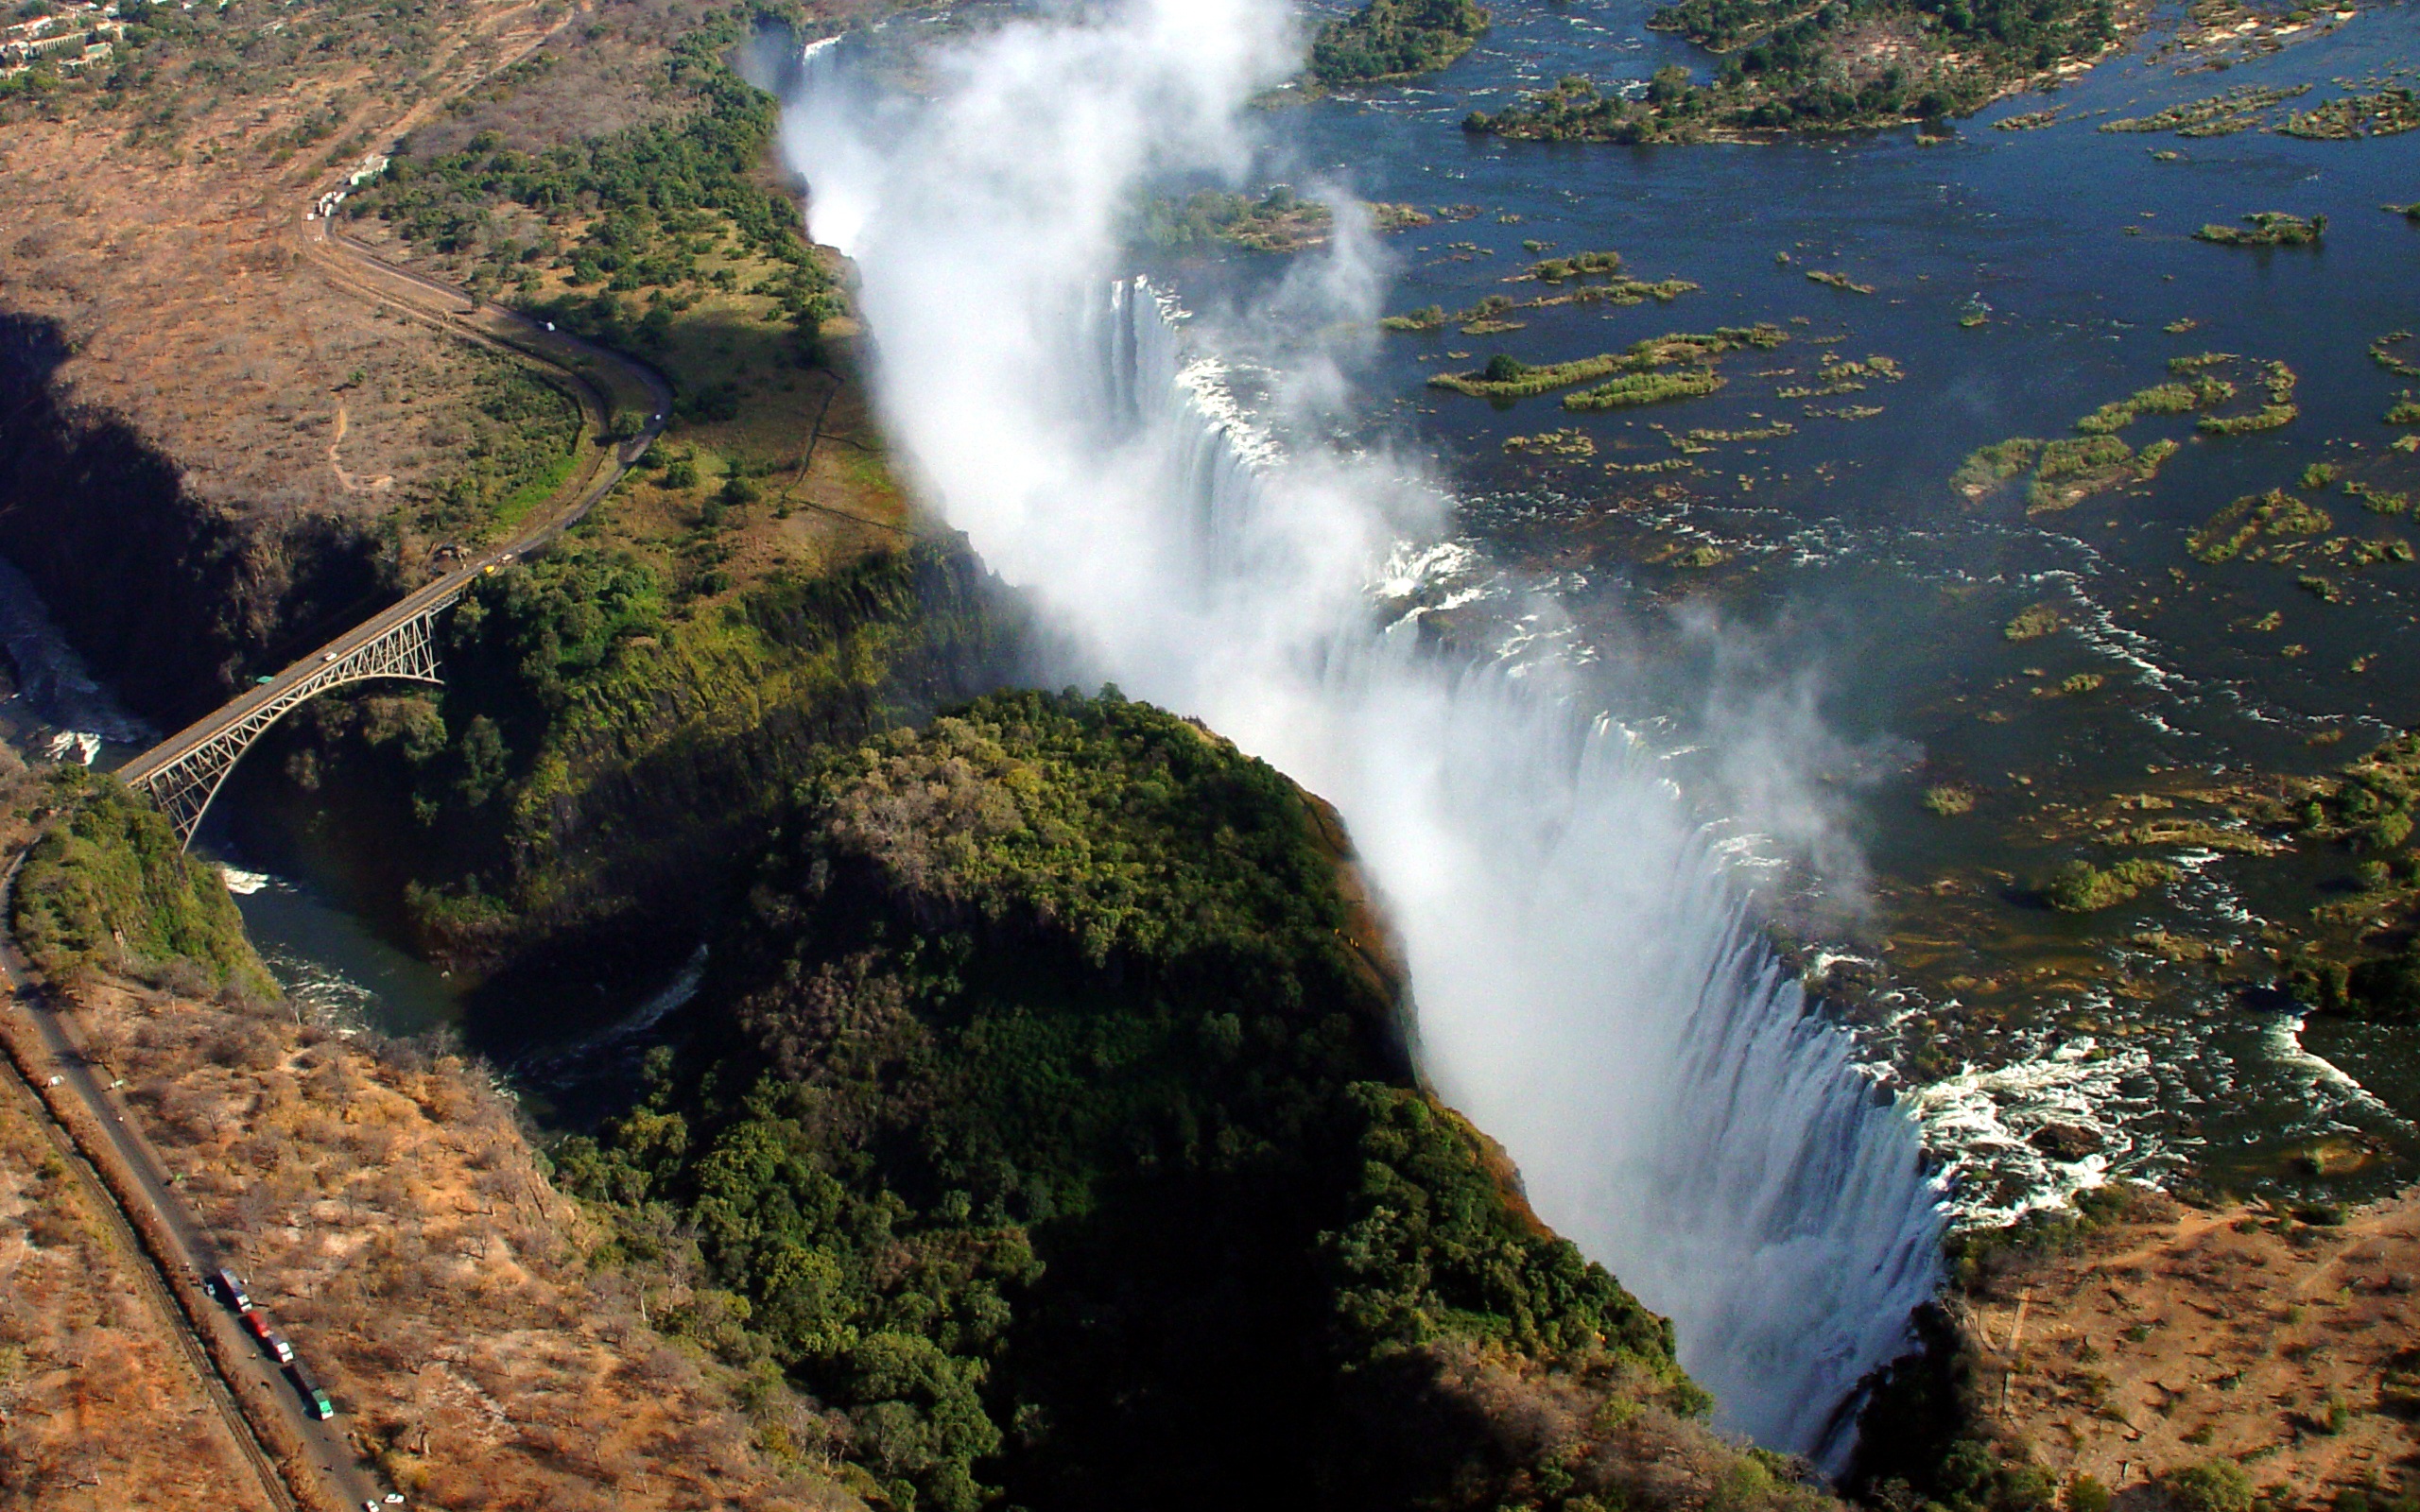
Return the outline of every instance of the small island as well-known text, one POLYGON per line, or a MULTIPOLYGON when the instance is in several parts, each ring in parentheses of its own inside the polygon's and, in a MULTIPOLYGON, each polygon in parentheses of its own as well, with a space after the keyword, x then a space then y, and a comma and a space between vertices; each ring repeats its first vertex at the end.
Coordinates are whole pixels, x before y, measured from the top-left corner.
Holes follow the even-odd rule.
POLYGON ((1680 34, 1720 59, 1712 82, 1700 84, 1678 64, 1660 69, 1642 93, 1573 76, 1495 112, 1473 112, 1464 129, 1518 139, 1637 143, 1675 143, 1738 138, 1787 130, 1845 130, 1965 114, 2061 69, 2097 59, 2122 40, 2121 17, 2108 0, 2051 0, 2028 8, 1996 0, 1959 1, 1937 10, 1898 5, 1828 3, 1811 8, 1781 0, 1683 0, 1656 10, 1649 26, 1680 34))
POLYGON ((1492 23, 1491 13, 1472 0, 1371 0, 1360 11, 1329 22, 1321 28, 1311 49, 1310 75, 1321 86, 1336 87, 1406 77, 1441 69, 1464 56, 1492 23))

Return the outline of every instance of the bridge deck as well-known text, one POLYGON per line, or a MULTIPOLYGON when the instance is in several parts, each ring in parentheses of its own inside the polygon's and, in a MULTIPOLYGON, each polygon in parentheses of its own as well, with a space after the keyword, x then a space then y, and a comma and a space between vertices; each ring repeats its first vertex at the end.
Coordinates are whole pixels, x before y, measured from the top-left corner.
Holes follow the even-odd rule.
POLYGON ((523 355, 559 369, 583 391, 582 409, 600 429, 611 421, 612 401, 601 379, 575 365, 601 366, 620 378, 628 392, 647 394, 653 404, 649 420, 635 438, 616 449, 581 494, 533 529, 419 589, 128 762, 117 775, 159 802, 187 845, 225 777, 253 740, 294 708, 332 687, 380 677, 441 683, 436 648, 435 617, 458 601, 477 578, 546 543, 577 523, 617 484, 662 431, 673 398, 664 379, 639 363, 508 309, 480 303, 466 293, 384 263, 357 243, 331 234, 321 222, 317 245, 345 255, 349 273, 370 275, 385 286, 462 301, 461 310, 414 312, 473 340, 510 346, 523 355))

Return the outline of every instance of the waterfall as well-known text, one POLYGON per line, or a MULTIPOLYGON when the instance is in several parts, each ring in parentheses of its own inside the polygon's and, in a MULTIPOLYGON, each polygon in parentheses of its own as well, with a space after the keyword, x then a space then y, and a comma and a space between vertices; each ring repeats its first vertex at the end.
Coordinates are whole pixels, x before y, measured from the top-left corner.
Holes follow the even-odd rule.
MULTIPOLYGON (((1819 1017, 1751 925, 1742 901, 1652 753, 1594 710, 1594 694, 1565 668, 1480 665, 1434 654, 1409 622, 1382 628, 1369 586, 1392 549, 1442 529, 1443 508, 1395 467, 1314 446, 1282 452, 1237 410, 1215 353, 1148 283, 1103 280, 1133 187, 1147 172, 1233 164, 1242 104, 1295 65, 1288 15, 1274 0, 1132 0, 1089 19, 1017 23, 931 60, 930 94, 914 102, 856 94, 827 51, 784 115, 785 148, 811 185, 813 231, 855 258, 882 421, 925 498, 1041 607, 1067 647, 1066 680, 1114 679, 1132 694, 1198 717, 1338 805, 1401 938, 1411 974, 1423 1075, 1513 1156, 1538 1214, 1675 1322, 1684 1365, 1717 1396, 1721 1425, 1837 1466, 1850 1441, 1843 1410, 1860 1376, 1896 1354, 1937 1276, 1941 1206, 1911 1121, 1859 1066, 1848 1038, 1819 1017)), ((1327 323, 1372 320, 1363 308, 1325 313, 1327 323)))
MULTIPOLYGON (((1824 1022, 1749 924, 1741 902, 1649 757, 1608 720, 1580 720, 1553 696, 1493 670, 1436 665, 1407 629, 1389 634, 1343 625, 1317 646, 1323 727, 1306 742, 1298 703, 1284 729, 1242 715, 1253 747, 1338 803, 1408 936, 1426 1070, 1446 1095, 1514 1155, 1540 1214, 1676 1322, 1684 1363, 1721 1402, 1720 1421, 1763 1442, 1838 1461, 1850 1442, 1843 1407, 1859 1378, 1907 1345, 1909 1315, 1937 1282, 1942 1215, 1914 1124, 1858 1065, 1847 1036, 1824 1022), (1333 748, 1337 734, 1409 746, 1428 770, 1410 781, 1392 763, 1333 748), (1429 874, 1439 856, 1461 857, 1459 875, 1429 874)), ((1225 403, 1211 364, 1185 359, 1167 301, 1134 279, 1115 284, 1080 339, 1103 363, 1093 392, 1126 443, 1159 455, 1159 497, 1176 531, 1201 543, 1181 592, 1197 604, 1249 596, 1269 504, 1260 463, 1270 453, 1225 403)))

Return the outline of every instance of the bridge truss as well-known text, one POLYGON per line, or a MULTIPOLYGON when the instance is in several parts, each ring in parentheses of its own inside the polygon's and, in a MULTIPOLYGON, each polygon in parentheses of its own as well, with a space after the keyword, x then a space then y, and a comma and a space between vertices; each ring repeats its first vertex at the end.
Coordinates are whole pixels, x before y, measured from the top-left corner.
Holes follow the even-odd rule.
POLYGON ((189 845, 213 799, 240 758, 262 734, 293 710, 335 687, 377 678, 441 685, 436 618, 459 596, 457 592, 419 606, 411 612, 354 644, 319 653, 319 660, 291 666, 267 685, 129 764, 118 774, 129 786, 147 792, 170 820, 182 845, 189 845))

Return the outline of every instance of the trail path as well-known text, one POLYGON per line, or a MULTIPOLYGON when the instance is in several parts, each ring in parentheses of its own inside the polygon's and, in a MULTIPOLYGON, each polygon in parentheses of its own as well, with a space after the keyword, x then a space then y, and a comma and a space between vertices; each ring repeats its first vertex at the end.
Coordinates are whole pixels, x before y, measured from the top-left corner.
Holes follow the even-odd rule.
POLYGON ((383 491, 392 488, 394 477, 385 473, 365 483, 342 467, 337 457, 349 427, 348 407, 340 401, 337 405, 335 435, 328 448, 329 463, 340 485, 348 491, 383 491))

